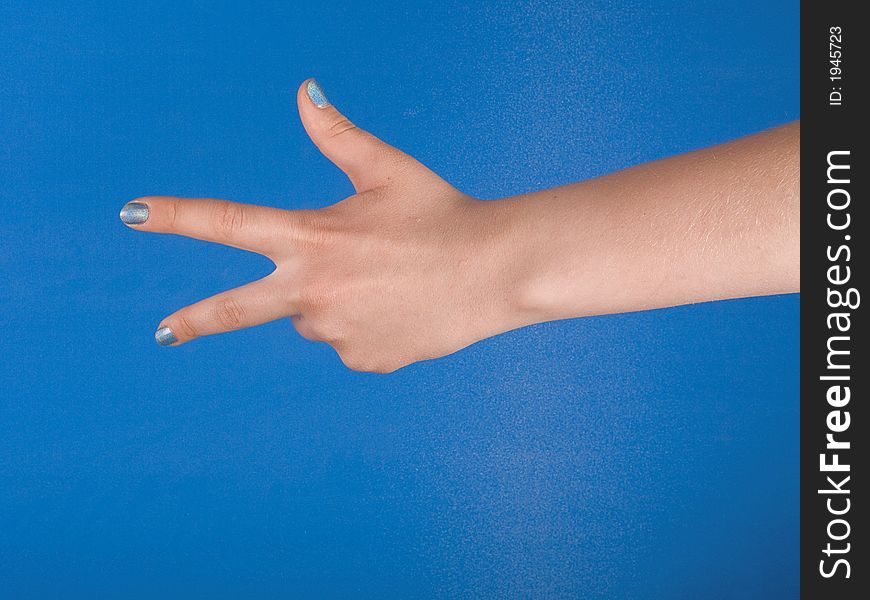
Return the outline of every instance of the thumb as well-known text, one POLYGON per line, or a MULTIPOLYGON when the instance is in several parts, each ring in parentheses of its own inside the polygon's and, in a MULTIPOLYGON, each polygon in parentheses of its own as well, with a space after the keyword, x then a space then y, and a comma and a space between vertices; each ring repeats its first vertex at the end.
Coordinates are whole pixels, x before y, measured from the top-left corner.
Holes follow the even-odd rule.
POLYGON ((404 156, 403 153, 356 126, 331 105, 319 83, 314 78, 304 81, 297 93, 297 100, 300 116, 305 129, 311 139, 321 152, 349 177, 357 192, 362 192, 378 186, 385 182, 390 168, 396 166, 397 160, 404 156))

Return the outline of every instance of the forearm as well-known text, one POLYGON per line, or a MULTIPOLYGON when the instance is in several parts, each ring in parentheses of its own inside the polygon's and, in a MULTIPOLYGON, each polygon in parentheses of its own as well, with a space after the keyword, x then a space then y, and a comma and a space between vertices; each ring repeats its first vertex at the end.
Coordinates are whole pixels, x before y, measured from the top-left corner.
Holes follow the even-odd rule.
POLYGON ((517 272, 515 299, 519 324, 596 314, 625 312, 719 299, 799 291, 799 121, 733 142, 653 162, 588 181, 504 200, 501 205, 512 232, 517 272))

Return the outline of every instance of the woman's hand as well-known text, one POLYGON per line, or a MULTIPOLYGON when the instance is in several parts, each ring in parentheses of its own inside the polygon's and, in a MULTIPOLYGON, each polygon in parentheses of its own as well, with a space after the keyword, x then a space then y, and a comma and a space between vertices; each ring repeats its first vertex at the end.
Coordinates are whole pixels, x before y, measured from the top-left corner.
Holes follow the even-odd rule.
POLYGON ((120 217, 135 230, 177 234, 232 246, 266 255, 277 267, 269 276, 186 307, 162 320, 155 337, 162 345, 179 345, 198 337, 247 327, 290 316, 298 332, 306 338, 332 344, 348 368, 385 373, 419 360, 442 356, 507 328, 512 282, 505 266, 504 229, 486 205, 459 192, 416 160, 358 128, 328 103, 318 84, 311 79, 300 87, 297 97, 301 119, 314 144, 349 177, 358 193, 323 210, 290 211, 209 199, 142 197, 125 206, 120 217))
POLYGON ((162 345, 177 345, 201 336, 247 327, 290 316, 302 336, 331 344, 350 368, 385 373, 416 361, 445 355, 486 337, 531 323, 596 314, 633 311, 709 300, 799 291, 800 123, 793 123, 729 143, 649 163, 592 180, 497 201, 478 201, 460 192, 417 161, 358 128, 330 105, 317 83, 310 79, 297 92, 302 124, 318 148, 348 176, 358 193, 324 210, 288 211, 216 200, 146 197, 127 204, 120 214, 124 223, 143 231, 178 234, 229 245, 266 255, 277 265, 275 271, 263 279, 181 309, 163 320, 155 336, 162 345))

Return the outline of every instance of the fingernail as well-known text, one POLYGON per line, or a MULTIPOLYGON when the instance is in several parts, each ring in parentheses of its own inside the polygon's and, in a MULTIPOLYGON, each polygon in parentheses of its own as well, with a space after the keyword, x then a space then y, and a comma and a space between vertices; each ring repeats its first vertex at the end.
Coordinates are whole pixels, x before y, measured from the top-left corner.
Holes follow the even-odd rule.
POLYGON ((169 327, 163 326, 165 327, 161 327, 156 331, 154 336, 157 343, 162 346, 168 346, 178 341, 175 335, 169 327))
POLYGON ((149 209, 147 205, 139 202, 129 202, 120 210, 120 219, 126 224, 140 224, 146 222, 149 216, 149 209))
POLYGON ((317 81, 314 79, 310 79, 306 87, 307 93, 311 101, 319 108, 323 108, 329 105, 329 102, 324 92, 317 81))

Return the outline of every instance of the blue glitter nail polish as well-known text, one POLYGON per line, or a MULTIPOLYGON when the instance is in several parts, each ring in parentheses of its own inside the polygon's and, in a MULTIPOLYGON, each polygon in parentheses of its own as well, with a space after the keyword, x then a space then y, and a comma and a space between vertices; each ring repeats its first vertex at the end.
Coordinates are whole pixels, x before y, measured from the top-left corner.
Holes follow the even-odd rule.
POLYGON ((329 102, 325 94, 317 81, 311 78, 306 87, 307 93, 312 102, 319 108, 323 108, 329 105, 329 102))
POLYGON ((143 203, 133 202, 129 202, 120 210, 120 219, 126 224, 140 224, 146 222, 149 216, 149 207, 143 203))
POLYGON ((165 326, 160 328, 156 331, 154 336, 157 343, 162 346, 168 346, 178 341, 177 338, 170 328, 165 326))

